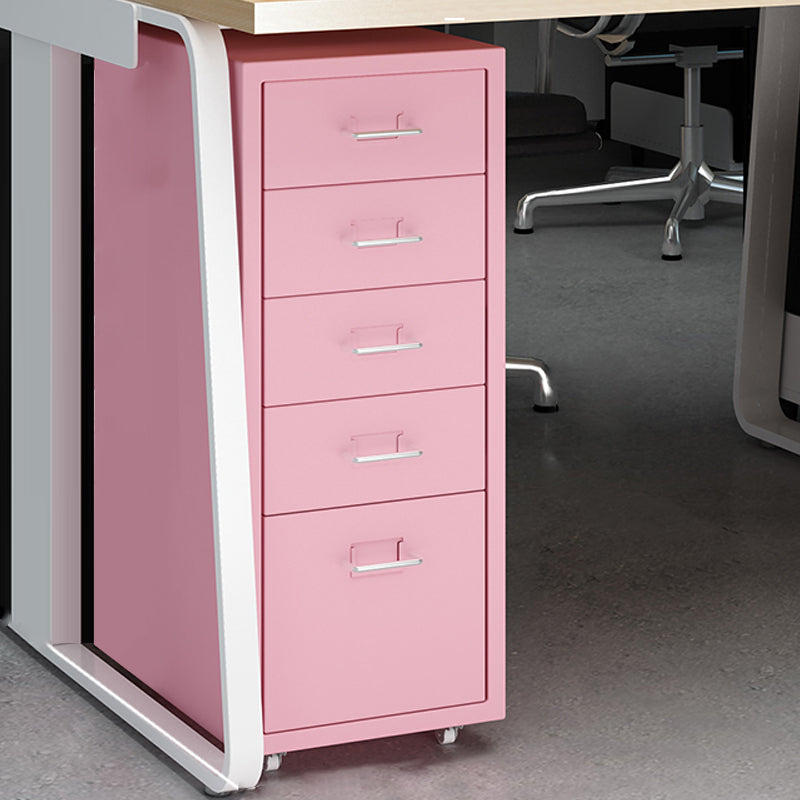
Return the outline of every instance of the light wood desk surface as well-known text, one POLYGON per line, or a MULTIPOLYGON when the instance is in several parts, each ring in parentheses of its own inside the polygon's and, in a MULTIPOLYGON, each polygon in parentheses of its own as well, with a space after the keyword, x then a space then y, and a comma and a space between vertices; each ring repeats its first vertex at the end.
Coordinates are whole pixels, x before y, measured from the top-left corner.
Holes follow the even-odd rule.
POLYGON ((252 33, 269 33, 414 25, 438 25, 450 23, 501 21, 607 14, 730 9, 793 5, 785 0, 624 0, 364 0, 363 0, 138 0, 144 4, 252 33))

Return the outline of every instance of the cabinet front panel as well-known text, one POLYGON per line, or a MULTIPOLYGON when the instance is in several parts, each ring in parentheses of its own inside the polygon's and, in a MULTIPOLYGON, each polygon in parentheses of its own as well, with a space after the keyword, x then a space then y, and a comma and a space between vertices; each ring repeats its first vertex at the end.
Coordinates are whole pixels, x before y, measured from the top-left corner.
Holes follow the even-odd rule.
POLYGON ((272 408, 264 409, 263 506, 266 515, 484 489, 485 471, 485 394, 483 386, 272 408))
POLYGON ((263 116, 270 121, 263 129, 264 155, 263 188, 281 188, 484 172, 485 156, 485 71, 475 70, 269 82, 263 85, 263 116))
POLYGON ((462 495, 273 517, 264 520, 264 693, 265 731, 270 732, 484 701, 485 697, 485 521, 483 492, 462 495))
POLYGON ((485 271, 485 182, 482 175, 449 178, 401 181, 264 192, 263 236, 264 296, 273 297, 483 278, 485 271))
POLYGON ((264 368, 263 372, 264 402, 266 406, 480 384, 484 383, 485 342, 485 296, 483 280, 470 282, 270 300, 264 302, 264 368))

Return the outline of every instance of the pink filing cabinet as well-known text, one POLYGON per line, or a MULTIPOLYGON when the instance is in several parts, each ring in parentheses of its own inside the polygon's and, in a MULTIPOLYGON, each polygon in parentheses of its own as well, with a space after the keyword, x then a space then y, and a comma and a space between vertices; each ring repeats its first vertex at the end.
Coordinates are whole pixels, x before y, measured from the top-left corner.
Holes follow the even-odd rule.
MULTIPOLYGON (((495 47, 427 30, 392 29, 257 37, 226 31, 232 93, 257 597, 259 604, 265 754, 501 719, 504 712, 504 53, 495 47)), ((135 71, 97 62, 95 88, 95 259, 94 640, 98 650, 214 739, 223 739, 195 185, 188 61, 178 36, 145 26, 135 71)))

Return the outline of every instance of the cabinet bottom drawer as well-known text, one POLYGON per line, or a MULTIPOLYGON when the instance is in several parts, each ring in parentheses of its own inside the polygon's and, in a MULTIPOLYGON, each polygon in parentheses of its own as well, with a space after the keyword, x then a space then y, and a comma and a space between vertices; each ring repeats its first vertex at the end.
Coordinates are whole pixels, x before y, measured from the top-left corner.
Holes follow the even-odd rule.
POLYGON ((483 492, 264 518, 264 729, 266 733, 479 702, 485 700, 485 508, 483 492))

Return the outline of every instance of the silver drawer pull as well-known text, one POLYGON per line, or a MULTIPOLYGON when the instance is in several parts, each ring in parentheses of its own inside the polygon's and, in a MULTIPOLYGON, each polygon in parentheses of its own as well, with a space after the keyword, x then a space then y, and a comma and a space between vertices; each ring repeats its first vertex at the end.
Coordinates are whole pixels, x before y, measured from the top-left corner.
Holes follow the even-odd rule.
POLYGON ((354 348, 353 353, 357 355, 364 355, 382 353, 398 352, 402 351, 419 349, 423 346, 421 342, 412 342, 414 343, 396 344, 368 347, 354 348))
POLYGON ((360 456, 353 457, 353 463, 369 463, 394 460, 419 457, 423 455, 423 451, 419 450, 408 451, 366 456, 360 456))
POLYGON ((385 563, 374 564, 359 566, 352 566, 352 572, 356 574, 383 570, 403 568, 411 567, 421 565, 423 562, 422 558, 413 558, 405 560, 385 563))
POLYGON ((392 138, 403 136, 419 135, 423 133, 422 129, 404 129, 364 132, 354 132, 352 135, 356 140, 361 141, 392 138))
POLYGON ((423 236, 409 236, 407 237, 401 237, 381 239, 363 240, 353 241, 353 245, 358 248, 384 246, 388 246, 402 244, 418 243, 423 241, 423 236))

